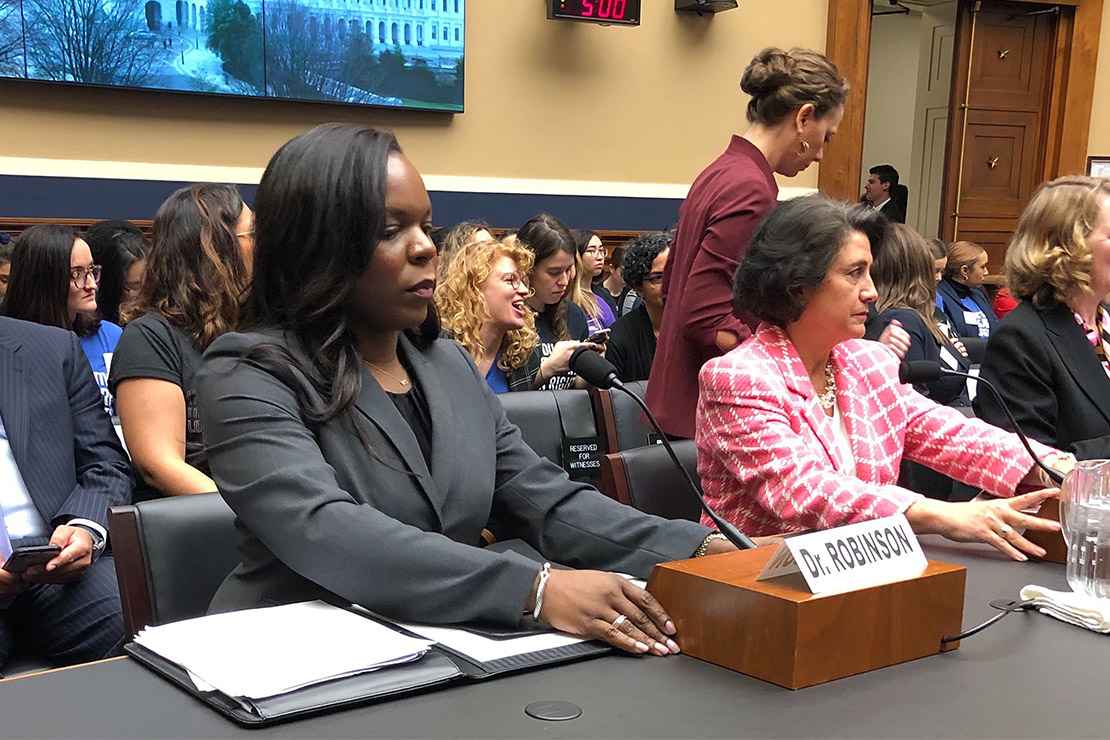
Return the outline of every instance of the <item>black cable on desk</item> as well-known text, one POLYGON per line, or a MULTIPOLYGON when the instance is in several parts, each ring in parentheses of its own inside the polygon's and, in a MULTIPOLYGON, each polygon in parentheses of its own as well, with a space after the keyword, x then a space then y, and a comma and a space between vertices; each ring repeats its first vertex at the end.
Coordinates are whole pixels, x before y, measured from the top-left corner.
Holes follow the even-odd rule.
POLYGON ((957 635, 942 638, 942 644, 961 640, 974 635, 986 629, 999 621, 1011 613, 1029 610, 1034 607, 1034 602, 1030 600, 1022 601, 1001 599, 992 601, 988 604, 993 608, 1000 610, 999 614, 993 616, 982 623, 957 635))

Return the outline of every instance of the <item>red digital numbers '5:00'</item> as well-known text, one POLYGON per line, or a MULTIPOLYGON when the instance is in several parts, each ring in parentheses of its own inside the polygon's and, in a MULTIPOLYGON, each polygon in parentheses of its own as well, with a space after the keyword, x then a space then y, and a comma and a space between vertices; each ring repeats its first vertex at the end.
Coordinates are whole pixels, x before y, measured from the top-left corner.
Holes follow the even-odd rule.
POLYGON ((582 16, 601 19, 624 20, 628 4, 627 0, 581 0, 582 16))

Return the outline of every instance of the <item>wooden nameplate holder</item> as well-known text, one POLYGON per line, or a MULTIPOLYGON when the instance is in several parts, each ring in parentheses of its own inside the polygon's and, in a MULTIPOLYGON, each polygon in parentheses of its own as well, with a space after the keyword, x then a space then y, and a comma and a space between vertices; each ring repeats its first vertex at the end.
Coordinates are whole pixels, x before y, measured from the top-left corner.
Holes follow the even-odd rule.
POLYGON ((681 648, 686 654, 787 688, 796 689, 959 648, 959 642, 942 644, 942 638, 961 633, 966 575, 965 567, 930 560, 927 570, 919 577, 844 593, 816 596, 809 592, 800 574, 762 581, 755 580, 777 548, 771 544, 761 548, 660 564, 654 569, 647 586, 675 622, 681 648))
MULTIPOLYGON (((1067 547, 1062 533, 1058 533, 1035 531, 1027 531, 1024 536, 1031 542, 1045 549, 1046 553, 1040 560, 1056 563, 1066 564, 1067 558, 1067 547)), ((1043 502, 1036 516, 1058 522, 1060 518, 1059 499, 1053 498, 1043 502)))

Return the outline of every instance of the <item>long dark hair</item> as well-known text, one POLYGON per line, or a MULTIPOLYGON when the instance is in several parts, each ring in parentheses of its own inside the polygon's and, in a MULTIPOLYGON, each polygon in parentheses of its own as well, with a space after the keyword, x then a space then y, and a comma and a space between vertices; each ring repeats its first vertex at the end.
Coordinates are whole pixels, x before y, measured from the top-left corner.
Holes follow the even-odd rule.
MULTIPOLYGON (((562 250, 576 260, 578 253, 575 239, 566 226, 553 216, 547 213, 540 213, 527 221, 516 233, 517 239, 534 254, 533 273, 537 271, 541 263, 562 250)), ((568 310, 567 306, 572 292, 570 284, 558 303, 546 305, 539 315, 549 320, 557 340, 566 340, 570 338, 567 329, 566 319, 568 310)))
POLYGON ((128 271, 135 262, 147 257, 148 246, 141 230, 127 220, 113 220, 94 223, 85 233, 85 239, 89 244, 94 262, 102 267, 102 275, 97 294, 98 312, 103 319, 120 324, 120 304, 128 271))
POLYGON ((153 225, 154 242, 148 257, 141 291, 134 305, 125 307, 123 316, 129 321, 148 312, 156 312, 189 335, 196 347, 202 351, 220 335, 238 327, 240 299, 249 281, 249 271, 242 254, 236 228, 244 205, 237 187, 224 184, 195 184, 176 191, 166 199, 155 214, 153 225))
MULTIPOLYGON (((350 408, 361 388, 361 364, 349 309, 359 276, 364 273, 384 232, 386 183, 388 156, 402 151, 393 135, 373 128, 338 124, 324 124, 285 143, 268 163, 256 195, 254 277, 245 301, 244 326, 257 329, 280 328, 297 339, 311 364, 307 366, 276 344, 257 345, 246 357, 298 390, 299 400, 308 422, 320 425, 350 408), (319 396, 314 397, 304 391, 297 374, 308 379, 319 396)), ((439 322, 433 307, 420 329, 406 334, 423 347, 439 336, 439 322)))
POLYGON ((10 317, 75 331, 80 336, 87 336, 96 332, 99 327, 99 320, 79 314, 71 325, 68 306, 71 277, 71 253, 78 235, 71 227, 52 224, 40 224, 27 229, 14 242, 9 285, 4 302, 4 313, 10 317))

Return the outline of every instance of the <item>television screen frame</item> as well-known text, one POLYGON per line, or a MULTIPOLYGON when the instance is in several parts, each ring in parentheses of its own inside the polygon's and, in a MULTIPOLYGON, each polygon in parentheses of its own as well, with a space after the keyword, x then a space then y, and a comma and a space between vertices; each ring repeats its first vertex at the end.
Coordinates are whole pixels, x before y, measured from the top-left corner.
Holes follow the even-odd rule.
MULTIPOLYGON (((184 76, 176 58, 202 57, 201 79, 188 78, 197 85, 209 84, 218 76, 226 87, 239 86, 243 91, 219 89, 219 80, 209 90, 159 85, 52 79, 46 75, 60 76, 58 71, 32 67, 30 48, 36 45, 27 32, 29 6, 50 6, 56 0, 0 0, 0 39, 5 31, 5 7, 17 16, 15 31, 23 45, 8 68, 0 56, 0 85, 10 82, 60 88, 91 88, 273 102, 292 102, 387 110, 455 114, 465 112, 465 76, 467 0, 439 0, 441 12, 433 17, 431 7, 437 0, 117 0, 77 0, 71 7, 98 8, 105 17, 120 23, 132 23, 131 31, 120 36, 132 51, 127 60, 160 56, 159 76, 184 76), (302 56, 291 53, 280 61, 309 59, 306 65, 319 60, 323 44, 344 44, 342 61, 334 57, 323 60, 332 68, 386 85, 374 91, 354 86, 351 78, 334 79, 339 75, 315 74, 320 86, 334 92, 349 88, 358 99, 272 92, 280 80, 294 90, 311 88, 306 80, 292 75, 280 79, 268 42, 278 37, 282 18, 266 11, 284 4, 299 5, 317 25, 312 27, 312 42, 323 41, 317 46, 301 43, 302 56), (225 44, 223 57, 210 45, 214 37, 207 8, 222 3, 241 13, 231 19, 254 24, 251 30, 261 43, 261 50, 240 57, 240 65, 261 67, 261 86, 228 74, 228 52, 242 51, 225 44), (185 17, 195 24, 184 33, 159 17, 152 20, 151 6, 172 7, 179 19, 184 5, 185 17), (444 102, 405 96, 399 85, 421 84, 449 98, 444 102), (136 19, 133 12, 110 18, 112 10, 130 5, 143 11, 145 17, 136 19), (458 42, 433 46, 432 41, 453 30, 458 42), (370 40, 370 45, 355 49, 355 39, 370 40), (447 11, 448 3, 458 3, 458 12, 447 11), (334 19, 334 26, 322 33, 326 22, 334 19), (398 70, 410 79, 402 83, 398 70), (146 25, 137 33, 135 23, 146 25), (424 48, 428 51, 412 54, 413 50, 424 48), (240 5, 249 11, 244 17, 240 5)), ((289 50, 299 40, 289 35, 284 50, 289 50)), ((54 57, 36 49, 39 60, 54 57)))

